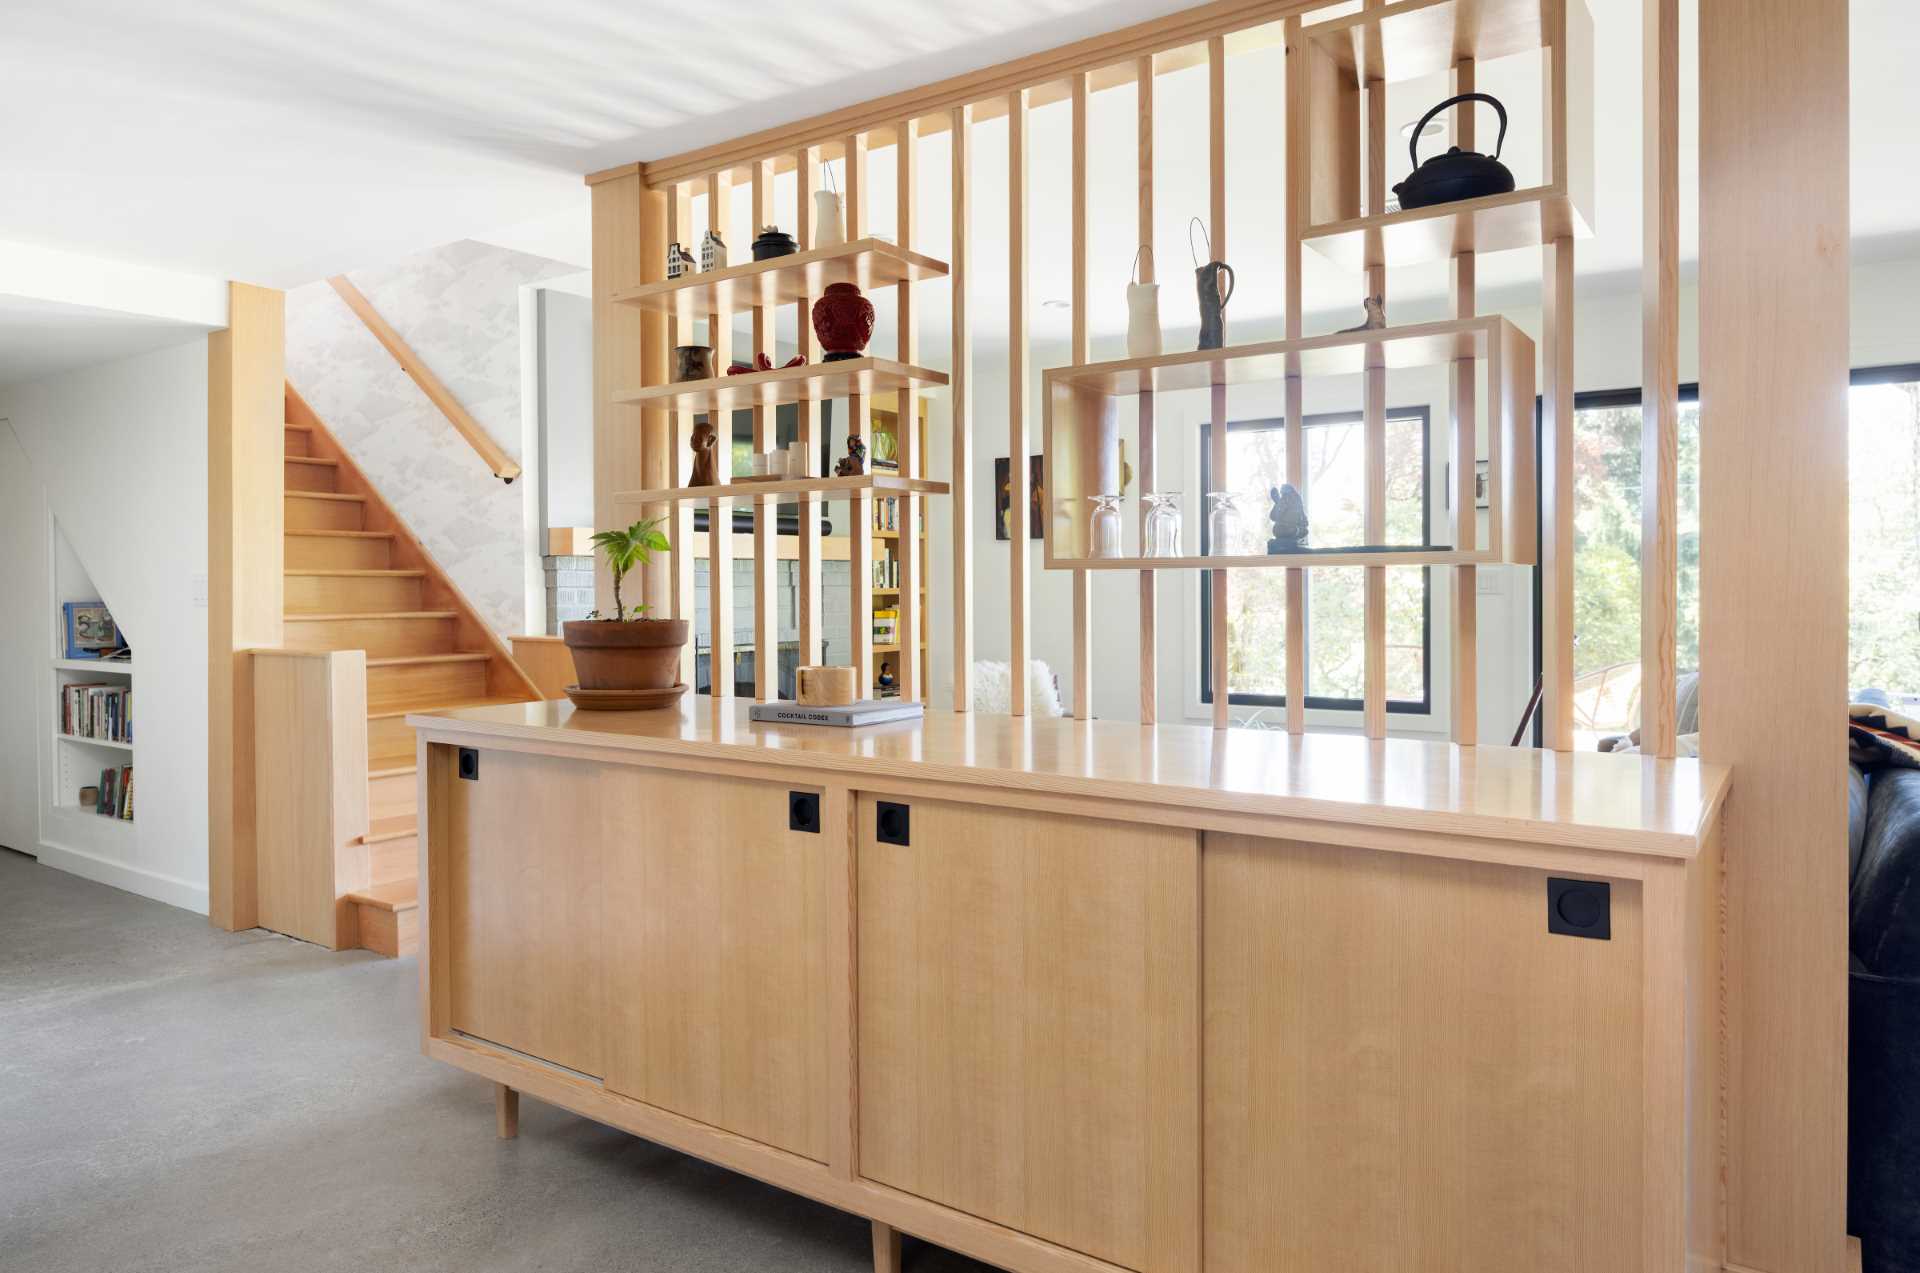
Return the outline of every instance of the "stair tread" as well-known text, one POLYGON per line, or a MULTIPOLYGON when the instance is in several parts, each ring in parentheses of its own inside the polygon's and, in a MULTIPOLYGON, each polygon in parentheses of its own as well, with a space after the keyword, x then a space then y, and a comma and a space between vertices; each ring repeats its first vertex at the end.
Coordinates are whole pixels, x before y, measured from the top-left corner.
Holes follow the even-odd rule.
POLYGON ((392 911, 412 910, 418 907, 418 882, 410 880, 372 886, 348 894, 346 899, 357 904, 392 911))
POLYGON ((286 490, 283 493, 285 498, 312 499, 335 502, 358 502, 365 503, 367 499, 366 495, 329 492, 286 490))
POLYGON ((363 843, 369 844, 402 838, 409 835, 417 834, 418 827, 417 816, 410 814, 371 819, 368 833, 361 838, 363 843))
POLYGON ((286 576, 314 577, 425 578, 427 572, 422 569, 383 568, 293 568, 283 571, 286 576))
POLYGON ((366 661, 367 667, 420 665, 438 663, 467 662, 485 662, 493 656, 487 651, 457 651, 448 653, 370 657, 366 661))
POLYGON ((391 700, 369 702, 368 720, 401 717, 412 713, 449 710, 458 708, 503 705, 523 701, 519 698, 464 695, 446 695, 409 698, 396 707, 391 700))
POLYGON ((368 612, 288 613, 283 616, 284 621, 293 622, 381 619, 437 619, 457 617, 458 612, 451 610, 423 610, 419 611, 388 611, 368 612))
POLYGON ((287 536, 331 537, 336 538, 394 538, 394 532, 374 530, 345 530, 289 528, 282 532, 287 536))

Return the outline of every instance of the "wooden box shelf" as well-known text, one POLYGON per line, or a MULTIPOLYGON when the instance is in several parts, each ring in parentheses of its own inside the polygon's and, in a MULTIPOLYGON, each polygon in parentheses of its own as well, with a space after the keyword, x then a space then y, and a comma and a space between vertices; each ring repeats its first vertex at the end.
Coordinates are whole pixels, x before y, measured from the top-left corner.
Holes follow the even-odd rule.
POLYGON ((836 247, 822 248, 616 291, 613 301, 651 311, 690 317, 715 313, 724 315, 786 304, 822 295, 829 284, 853 282, 864 291, 948 275, 947 264, 878 238, 863 238, 836 247))
MULTIPOLYGON (((1360 566, 1532 564, 1536 550, 1533 498, 1534 343, 1505 317, 1489 316, 1344 333, 1047 369, 1042 447, 1050 515, 1045 522, 1046 568, 1068 570, 1149 570, 1360 566), (1086 555, 1092 494, 1117 491, 1118 398, 1359 374, 1372 370, 1444 366, 1470 362, 1485 367, 1489 526, 1485 541, 1469 551, 1430 545, 1329 545, 1286 554, 1093 558, 1086 555)), ((1231 476, 1214 484, 1230 489, 1231 476)))
POLYGON ((1304 168, 1306 211, 1302 242, 1342 266, 1357 269, 1434 262, 1468 252, 1481 253, 1540 246, 1564 237, 1590 237, 1593 227, 1593 22, 1582 0, 1409 0, 1302 28, 1311 88, 1303 97, 1309 161, 1304 168), (1363 215, 1360 103, 1368 86, 1438 75, 1458 65, 1532 54, 1540 56, 1542 93, 1535 109, 1543 123, 1542 179, 1512 192, 1449 204, 1363 215))
POLYGON ((949 382, 947 374, 889 359, 870 356, 833 362, 826 362, 626 390, 612 395, 615 402, 665 409, 699 412, 738 410, 859 395, 863 396, 944 386, 949 382))
POLYGON ((886 473, 870 473, 857 476, 744 481, 720 485, 617 492, 613 497, 617 502, 629 504, 668 504, 728 498, 743 502, 797 502, 800 496, 815 494, 828 498, 847 497, 863 491, 882 495, 912 492, 918 494, 947 494, 947 483, 921 478, 908 478, 886 473))

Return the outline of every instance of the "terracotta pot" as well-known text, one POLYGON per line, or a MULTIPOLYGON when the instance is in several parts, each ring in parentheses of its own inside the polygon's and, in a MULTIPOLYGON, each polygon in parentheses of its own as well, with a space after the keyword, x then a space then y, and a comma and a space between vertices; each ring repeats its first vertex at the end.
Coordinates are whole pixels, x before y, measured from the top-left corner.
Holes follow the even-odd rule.
POLYGON ((639 620, 627 622, 586 620, 565 622, 562 637, 573 656, 579 688, 591 690, 668 689, 677 685, 680 651, 689 638, 689 623, 685 620, 639 620))
POLYGON ((830 285, 812 307, 812 323, 824 353, 823 362, 860 358, 872 336, 875 322, 875 308, 854 283, 838 282, 830 285))

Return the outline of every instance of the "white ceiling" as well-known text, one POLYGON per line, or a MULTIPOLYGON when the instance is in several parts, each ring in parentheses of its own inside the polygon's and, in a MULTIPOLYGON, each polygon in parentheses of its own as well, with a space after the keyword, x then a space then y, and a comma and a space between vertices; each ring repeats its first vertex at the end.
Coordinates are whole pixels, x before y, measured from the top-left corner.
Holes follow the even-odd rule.
MULTIPOLYGON (((747 0, 712 7, 629 0, 225 0, 9 0, 0 14, 0 239, 178 270, 288 287, 465 237, 554 245, 547 254, 575 260, 586 235, 584 173, 629 160, 659 157, 1186 7, 1183 0, 842 0, 830 6, 747 0)), ((1920 203, 1905 99, 1920 43, 1909 0, 1853 0, 1855 238, 1899 241, 1920 237, 1920 203)), ((1583 277, 1636 271, 1640 252, 1640 5, 1634 0, 1588 0, 1596 23, 1598 236, 1579 249, 1583 277)), ((1284 58, 1271 48, 1229 62, 1229 259, 1244 289, 1229 314, 1276 313, 1281 286, 1278 164, 1238 163, 1238 156, 1278 147, 1284 58)), ((1157 241, 1169 324, 1192 314, 1184 226, 1205 209, 1204 72, 1163 76, 1159 90, 1157 241)), ((1133 251, 1131 89, 1098 94, 1093 110, 1093 269, 1099 328, 1118 325, 1120 288, 1133 251)), ((1033 301, 1067 296, 1065 106, 1039 110, 1033 122, 1033 301)), ((1004 124, 979 128, 974 233, 976 311, 1004 305, 1004 124)), ((1482 72, 1515 111, 1507 155, 1522 173, 1539 151, 1532 74, 1523 63, 1482 72)), ((1358 281, 1314 257, 1306 280, 1309 309, 1357 313, 1358 281)), ((1510 253, 1481 263, 1482 289, 1531 286, 1539 271, 1534 253, 1510 253)), ((1438 82, 1396 87, 1389 114, 1408 123, 1445 92, 1438 82)), ((1392 295, 1402 301, 1444 290, 1437 267, 1395 274, 1392 295)), ((945 242, 945 200, 926 193, 926 242, 945 242)), ((945 144, 933 138, 924 168, 937 183, 945 144)), ((1040 335, 1065 327, 1064 313, 1040 309, 1040 335)), ((889 190, 886 154, 876 157, 876 190, 889 190)), ((1689 26, 1681 65, 1692 66, 1691 3, 1682 3, 1689 26)), ((1691 191, 1695 163, 1685 146, 1683 184, 1691 191)), ((1689 82, 1682 137, 1696 119, 1689 82)))
POLYGON ((55 375, 84 366, 123 358, 196 339, 208 331, 204 326, 181 321, 0 294, 0 388, 21 381, 55 375))

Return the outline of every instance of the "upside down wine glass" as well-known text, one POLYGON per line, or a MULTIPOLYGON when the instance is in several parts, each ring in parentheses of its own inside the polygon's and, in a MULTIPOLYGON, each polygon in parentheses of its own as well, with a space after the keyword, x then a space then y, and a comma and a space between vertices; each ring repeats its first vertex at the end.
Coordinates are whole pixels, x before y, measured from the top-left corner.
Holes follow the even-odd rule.
POLYGON ((1181 517, 1178 492, 1148 492, 1142 497, 1147 510, 1144 531, 1143 557, 1179 557, 1180 551, 1181 517))

